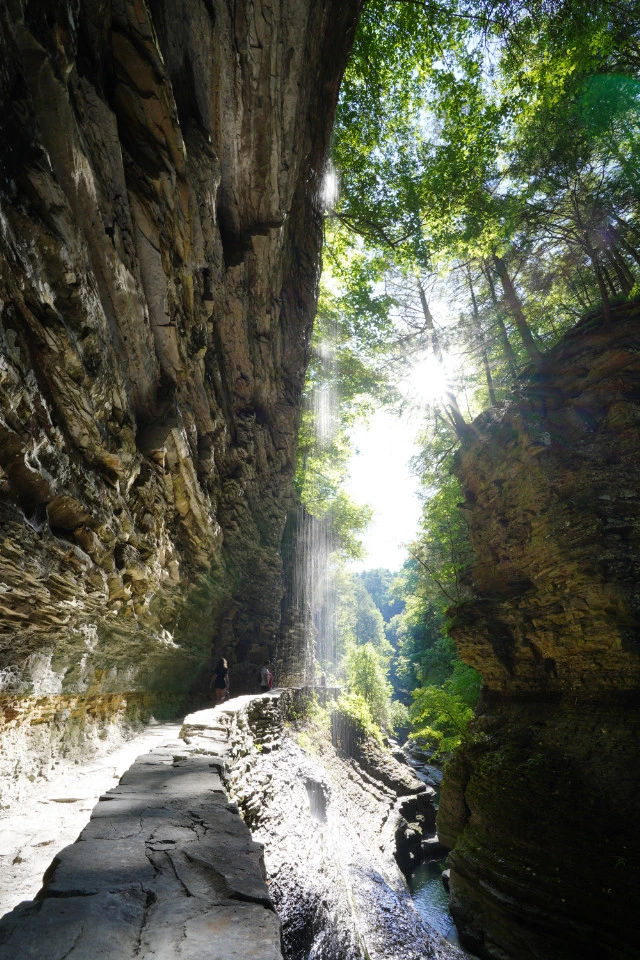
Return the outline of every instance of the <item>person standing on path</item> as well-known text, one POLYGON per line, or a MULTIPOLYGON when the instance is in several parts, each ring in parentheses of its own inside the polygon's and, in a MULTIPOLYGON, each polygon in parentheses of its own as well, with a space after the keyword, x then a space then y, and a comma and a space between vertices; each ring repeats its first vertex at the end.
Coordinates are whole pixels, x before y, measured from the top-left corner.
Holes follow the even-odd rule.
POLYGON ((215 668, 214 673, 211 679, 210 686, 214 686, 216 697, 216 704, 222 703, 229 694, 229 674, 226 659, 220 658, 215 668))
POLYGON ((266 693, 271 689, 273 678, 269 668, 271 663, 266 659, 260 671, 260 689, 261 693, 266 693))

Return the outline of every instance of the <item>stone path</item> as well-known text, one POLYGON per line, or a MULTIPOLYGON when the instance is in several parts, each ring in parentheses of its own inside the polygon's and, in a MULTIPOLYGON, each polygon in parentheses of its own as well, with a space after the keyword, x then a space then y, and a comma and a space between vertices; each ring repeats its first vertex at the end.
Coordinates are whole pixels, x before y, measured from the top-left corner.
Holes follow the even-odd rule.
POLYGON ((79 763, 73 759, 59 759, 45 778, 36 776, 31 783, 24 784, 18 799, 0 810, 0 918, 23 900, 33 899, 41 888, 43 875, 55 852, 78 838, 100 796, 118 783, 120 778, 138 756, 156 747, 179 744, 180 723, 152 723, 141 733, 105 753, 79 763))
POLYGON ((77 842, 60 850, 46 873, 37 899, 20 905, 0 921, 0 960, 195 960, 281 960, 279 920, 273 910, 265 882, 261 845, 255 844, 235 805, 228 802, 220 777, 225 764, 242 753, 243 723, 237 717, 262 705, 259 698, 240 697, 214 710, 203 711, 185 719, 184 740, 171 747, 159 747, 137 759, 116 786, 101 797, 77 842))

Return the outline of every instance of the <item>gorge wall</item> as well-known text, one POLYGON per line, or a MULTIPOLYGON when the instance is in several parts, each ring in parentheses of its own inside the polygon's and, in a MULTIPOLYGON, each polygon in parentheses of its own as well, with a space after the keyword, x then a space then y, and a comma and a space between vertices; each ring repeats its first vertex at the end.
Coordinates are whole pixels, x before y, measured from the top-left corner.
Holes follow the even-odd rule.
POLYGON ((462 482, 475 556, 471 572, 472 598, 454 611, 454 636, 463 659, 482 673, 486 688, 471 735, 446 771, 438 820, 439 837, 451 847, 451 900, 454 917, 470 946, 483 957, 529 960, 568 960, 575 957, 624 960, 640 955, 640 846, 635 822, 640 764, 640 591, 640 489, 638 463, 640 444, 640 312, 637 305, 617 307, 610 327, 595 315, 586 319, 549 352, 540 371, 522 386, 521 396, 475 421, 475 434, 458 455, 456 471, 462 482))
POLYGON ((279 553, 295 462, 295 434, 318 282, 323 167, 338 89, 357 18, 359 0, 46 0, 10 0, 0 6, 0 664, 3 750, 0 774, 8 787, 22 770, 24 752, 37 753, 43 770, 54 752, 93 747, 120 721, 180 708, 213 659, 227 656, 236 691, 249 688, 265 655, 278 657, 281 682, 303 679, 308 664, 277 640, 283 586, 279 553))

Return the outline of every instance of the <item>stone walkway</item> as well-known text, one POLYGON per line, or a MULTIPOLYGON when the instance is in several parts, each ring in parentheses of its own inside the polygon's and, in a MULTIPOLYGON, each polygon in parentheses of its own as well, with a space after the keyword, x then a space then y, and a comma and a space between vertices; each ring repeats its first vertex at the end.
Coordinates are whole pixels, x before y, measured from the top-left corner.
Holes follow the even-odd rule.
POLYGON ((66 845, 76 841, 101 795, 118 784, 121 777, 138 756, 157 747, 182 746, 179 737, 182 721, 175 723, 152 723, 131 739, 102 754, 95 753, 91 758, 79 762, 71 758, 59 758, 44 777, 38 776, 22 785, 19 797, 0 810, 0 918, 23 901, 33 899, 41 888, 43 875, 56 852, 66 845))
POLYGON ((0 921, 0 960, 194 960, 281 960, 279 920, 274 912, 265 882, 261 845, 255 844, 235 805, 229 803, 220 777, 225 765, 242 757, 248 715, 277 715, 278 694, 265 697, 238 697, 223 706, 186 717, 181 741, 176 747, 156 749, 138 758, 115 787, 101 797, 78 841, 59 852, 44 876, 43 887, 35 901, 24 902, 0 921))

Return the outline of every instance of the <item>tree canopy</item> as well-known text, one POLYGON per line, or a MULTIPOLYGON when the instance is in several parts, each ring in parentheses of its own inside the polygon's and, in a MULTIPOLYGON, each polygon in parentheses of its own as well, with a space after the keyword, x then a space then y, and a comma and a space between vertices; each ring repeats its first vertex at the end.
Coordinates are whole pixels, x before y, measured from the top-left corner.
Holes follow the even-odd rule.
POLYGON ((414 729, 444 753, 456 744, 477 700, 480 678, 458 661, 447 632, 446 610, 464 594, 470 551, 457 485, 448 471, 454 448, 468 433, 470 420, 486 407, 499 405, 528 370, 535 370, 547 350, 585 314, 611 324, 613 304, 640 294, 640 7, 632 0, 367 0, 340 96, 332 152, 340 188, 326 219, 325 283, 308 390, 321 381, 322 341, 332 337, 336 360, 330 375, 338 394, 338 425, 330 445, 317 446, 317 412, 309 408, 302 425, 298 485, 309 511, 332 516, 344 555, 357 553, 357 535, 368 515, 343 498, 343 483, 349 452, 349 424, 380 403, 398 403, 397 379, 408 363, 428 352, 442 379, 441 393, 428 410, 419 467, 423 479, 424 515, 407 563, 393 584, 377 570, 360 579, 381 613, 375 618, 352 581, 343 578, 343 671, 351 671, 353 697, 362 671, 374 677, 373 656, 398 696, 410 701, 414 729))

